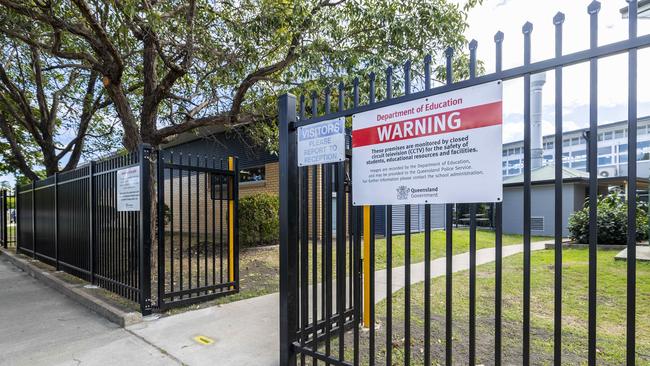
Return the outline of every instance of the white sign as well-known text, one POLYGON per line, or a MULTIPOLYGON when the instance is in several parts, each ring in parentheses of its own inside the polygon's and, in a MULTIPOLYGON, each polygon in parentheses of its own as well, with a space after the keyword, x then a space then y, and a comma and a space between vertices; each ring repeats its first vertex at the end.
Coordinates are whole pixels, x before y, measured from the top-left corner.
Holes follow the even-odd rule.
POLYGON ((140 169, 138 166, 118 170, 116 175, 117 179, 116 190, 117 188, 117 210, 121 212, 124 211, 140 211, 140 169))
POLYGON ((298 128, 298 166, 305 166, 336 162, 340 162, 345 160, 345 118, 340 118, 335 120, 329 120, 298 128))
POLYGON ((378 205, 448 203, 497 202, 502 201, 502 83, 498 81, 467 88, 430 97, 360 113, 353 116, 352 133, 353 205, 378 205))

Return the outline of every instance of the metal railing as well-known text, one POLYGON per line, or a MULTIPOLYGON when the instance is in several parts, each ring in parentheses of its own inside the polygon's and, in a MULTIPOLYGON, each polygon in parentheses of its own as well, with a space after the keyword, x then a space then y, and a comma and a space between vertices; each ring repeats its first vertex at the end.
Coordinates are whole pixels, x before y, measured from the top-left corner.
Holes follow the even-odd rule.
MULTIPOLYGON (((136 152, 91 162, 74 170, 60 173, 16 188, 17 228, 17 251, 113 292, 139 304, 143 315, 234 293, 239 291, 238 199, 239 177, 236 158, 228 158, 227 167, 213 159, 167 154, 163 151, 156 152, 149 145, 143 145, 136 152), (139 173, 139 192, 130 210, 120 209, 118 179, 118 172, 132 168, 139 173)), ((6 235, 6 225, 0 225, 0 235, 6 235)))
POLYGON ((150 187, 149 159, 152 153, 151 147, 144 145, 136 152, 91 162, 74 170, 59 173, 39 181, 17 187, 18 234, 17 251, 54 266, 56 270, 64 271, 140 304, 141 312, 146 315, 152 311, 150 258, 151 246, 150 224, 151 220, 151 201, 148 189, 140 189, 138 211, 117 211, 117 171, 134 167, 139 170, 141 187, 150 187))
MULTIPOLYGON (((334 213, 329 199, 319 201, 319 197, 328 197, 331 180, 317 181, 316 171, 327 177, 333 172, 337 177, 334 189, 342 193, 342 177, 351 159, 345 162, 298 168, 296 146, 297 127, 338 118, 498 80, 524 79, 523 269, 521 360, 514 362, 531 365, 531 75, 551 70, 555 72, 555 190, 553 360, 556 365, 562 364, 562 288, 562 211, 562 192, 563 68, 580 63, 589 63, 589 122, 590 132, 589 157, 590 171, 597 172, 598 78, 598 60, 618 54, 626 54, 628 59, 628 190, 627 244, 626 345, 625 358, 628 365, 636 364, 636 203, 637 181, 636 165, 637 97, 637 50, 650 47, 650 35, 637 36, 637 16, 629 16, 629 39, 598 46, 598 14, 601 4, 594 0, 588 7, 590 22, 588 49, 570 54, 562 54, 562 29, 565 17, 561 12, 552 19, 555 26, 555 57, 537 62, 531 62, 532 24, 523 25, 523 66, 502 70, 503 33, 499 32, 494 37, 496 52, 496 72, 476 77, 476 41, 470 43, 470 79, 452 82, 454 49, 446 49, 446 85, 431 88, 431 56, 424 60, 424 91, 411 91, 411 62, 404 65, 404 95, 393 97, 393 68, 386 70, 385 100, 375 100, 375 74, 368 75, 368 104, 360 105, 359 79, 354 79, 351 100, 345 99, 345 85, 339 85, 338 109, 332 112, 330 88, 324 91, 324 106, 319 107, 318 93, 314 92, 311 98, 311 116, 305 115, 305 98, 286 94, 279 97, 280 150, 280 365, 310 364, 359 365, 361 346, 368 364, 374 365, 378 351, 375 325, 375 270, 374 207, 346 207, 343 194, 337 194, 336 215, 338 229, 347 221, 351 225, 347 236, 339 231, 334 239, 328 229, 334 213), (319 207, 324 227, 318 238, 315 224, 319 207), (360 344, 359 327, 362 323, 368 327, 367 340, 360 344), (351 324, 352 341, 348 341, 344 326, 351 324), (308 199, 308 194, 321 189, 326 193, 308 199), (317 250, 323 251, 322 263, 317 264, 317 250), (342 273, 348 274, 353 281, 347 282, 342 273), (339 350, 330 349, 334 339, 339 350), (336 293, 331 292, 333 280, 336 284, 336 293), (337 249, 335 258, 330 254, 333 247, 337 249), (323 270, 320 279, 317 265, 323 270), (332 276, 335 263, 336 279, 332 276)), ((477 276, 476 263, 477 241, 477 203, 470 206, 468 333, 466 338, 456 340, 453 333, 453 203, 448 203, 446 211, 445 298, 444 352, 436 356, 447 364, 464 363, 475 364, 477 347, 477 276), (454 360, 453 349, 457 341, 467 348, 467 360, 454 360)), ((597 204, 589 207, 588 305, 587 360, 590 366, 597 362, 597 204)), ((502 365, 504 344, 502 232, 503 209, 501 203, 496 203, 495 227, 494 364, 502 365)), ((431 343, 430 252, 431 246, 430 221, 425 218, 424 259, 425 280, 423 357, 425 366, 431 364, 431 343)), ((391 334, 395 304, 392 294, 392 234, 386 233, 386 340, 384 360, 390 366, 394 347, 391 334)), ((411 363, 411 309, 409 300, 400 305, 404 313, 402 354, 406 365, 411 363)), ((404 298, 410 299, 411 247, 410 219, 405 218, 405 277, 404 298)), ((589 175, 589 202, 597 201, 597 173, 589 175)), ((629 0, 629 14, 637 14, 637 1, 629 0)), ((430 215, 430 205, 425 205, 425 215, 430 215)), ((388 218, 393 206, 387 206, 388 218)))

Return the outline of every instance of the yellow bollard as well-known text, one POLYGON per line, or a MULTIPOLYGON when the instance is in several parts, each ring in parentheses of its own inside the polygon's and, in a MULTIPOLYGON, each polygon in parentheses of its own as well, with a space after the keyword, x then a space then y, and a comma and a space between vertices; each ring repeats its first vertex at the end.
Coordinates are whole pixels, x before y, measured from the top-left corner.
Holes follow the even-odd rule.
POLYGON ((363 290, 363 324, 367 329, 370 325, 370 249, 370 234, 371 230, 370 213, 370 206, 363 206, 363 239, 364 243, 363 254, 363 279, 364 283, 363 290))
MULTIPOLYGON (((229 282, 235 282, 234 269, 234 202, 234 194, 233 190, 235 185, 233 181, 229 188, 228 212, 229 218, 228 222, 229 228, 228 232, 229 256, 229 282)), ((228 157, 228 168, 230 171, 234 171, 234 157, 228 157)), ((234 285, 229 288, 234 290, 234 285)), ((235 179, 233 176, 233 180, 235 179)))

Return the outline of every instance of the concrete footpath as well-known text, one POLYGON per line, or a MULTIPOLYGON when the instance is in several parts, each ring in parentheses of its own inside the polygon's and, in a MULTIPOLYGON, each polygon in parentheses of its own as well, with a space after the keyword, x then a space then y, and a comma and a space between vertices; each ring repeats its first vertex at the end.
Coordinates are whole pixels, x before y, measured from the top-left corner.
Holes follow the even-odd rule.
MULTIPOLYGON (((274 366, 279 364, 278 352, 279 342, 279 293, 264 296, 162 318, 155 321, 142 323, 127 327, 130 331, 164 350, 177 359, 188 365, 201 365, 274 366), (207 336, 215 341, 209 345, 201 345, 192 339, 197 336, 207 336)), ((386 270, 376 271, 376 302, 382 301, 386 296, 386 270)), ((469 269, 469 253, 454 255, 452 268, 455 272, 469 269)), ((495 248, 477 250, 477 265, 495 261, 495 248)), ((404 285, 405 267, 393 268, 393 292, 401 289, 404 285)), ((424 281, 424 263, 416 263, 411 266, 411 284, 424 281)), ((431 278, 445 275, 445 257, 431 261, 431 278)), ((523 245, 503 246, 503 257, 507 257, 523 251, 523 245)), ((544 242, 531 244, 533 250, 544 249, 544 242)))
MULTIPOLYGON (((28 365, 32 366, 47 365, 174 365, 181 364, 162 351, 137 336, 99 316, 53 289, 26 274, 7 260, 6 256, 0 255, 0 365, 28 365)), ((214 364, 212 361, 204 364, 214 364)))

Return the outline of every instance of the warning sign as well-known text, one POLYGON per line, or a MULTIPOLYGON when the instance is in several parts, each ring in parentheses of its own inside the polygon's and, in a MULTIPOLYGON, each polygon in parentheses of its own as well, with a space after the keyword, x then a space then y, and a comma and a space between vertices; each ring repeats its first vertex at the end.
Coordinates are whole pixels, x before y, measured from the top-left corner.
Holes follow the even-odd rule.
POLYGON ((117 210, 121 212, 124 211, 140 211, 140 168, 137 166, 119 170, 116 172, 117 180, 116 184, 117 202, 117 210))
POLYGON ((498 81, 353 115, 352 133, 353 205, 377 205, 447 203, 496 202, 502 200, 502 83, 498 81))

